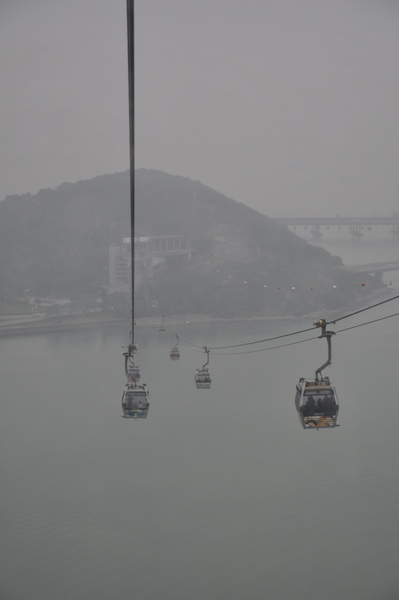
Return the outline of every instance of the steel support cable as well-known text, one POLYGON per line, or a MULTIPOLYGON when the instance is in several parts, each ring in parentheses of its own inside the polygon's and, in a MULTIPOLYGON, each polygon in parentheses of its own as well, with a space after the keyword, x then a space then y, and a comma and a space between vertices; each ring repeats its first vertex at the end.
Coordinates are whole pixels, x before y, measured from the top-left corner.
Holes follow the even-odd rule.
POLYGON ((209 349, 213 351, 215 350, 219 350, 245 346, 272 341, 283 338, 303 333, 315 330, 317 328, 313 325, 312 327, 301 330, 264 339, 255 341, 238 344, 219 347, 209 347, 209 349))
MULTIPOLYGON (((320 339, 320 335, 316 337, 306 338, 306 339, 279 345, 271 347, 254 350, 251 350, 240 352, 225 353, 219 352, 212 352, 213 356, 226 356, 239 355, 251 353, 263 352, 268 350, 272 350, 285 347, 290 346, 317 339, 320 339)), ((399 312, 376 319, 353 326, 349 327, 339 330, 334 333, 340 333, 366 325, 381 321, 397 316, 399 316, 399 312)))
MULTIPOLYGON (((232 348, 239 347, 271 341, 282 338, 314 330, 317 327, 311 327, 303 330, 281 335, 266 339, 250 342, 239 344, 220 347, 211 347, 207 346, 210 351, 214 354, 214 350, 219 350, 232 348)), ((186 344, 195 348, 203 349, 205 347, 190 343, 186 340, 180 340, 186 344)), ((317 339, 315 338, 308 338, 311 339, 317 339)), ((261 349, 256 351, 262 351, 261 349)), ((216 353, 220 355, 222 353, 216 353)), ((233 354, 238 354, 237 352, 233 354)))
MULTIPOLYGON (((318 327, 312 325, 312 327, 301 330, 280 335, 269 338, 243 343, 233 345, 229 345, 217 347, 212 347, 208 346, 209 351, 221 350, 240 347, 262 343, 284 338, 314 330, 318 327)), ((341 320, 360 313, 371 309, 391 301, 399 298, 399 295, 393 297, 349 314, 328 322, 326 322, 326 325, 334 324, 341 320)), ((185 340, 181 340, 185 343, 196 348, 203 348, 203 346, 196 345, 189 342, 185 340)), ((311 339, 317 339, 315 338, 308 338, 311 339)))
POLYGON ((183 339, 184 338, 180 338, 180 341, 186 344, 195 348, 204 349, 204 345, 200 346, 189 342, 188 341, 183 339))
POLYGON ((335 333, 340 333, 353 329, 366 325, 381 321, 397 316, 399 316, 399 312, 393 314, 382 317, 363 323, 349 327, 339 330, 335 333))
POLYGON ((326 325, 334 324, 338 323, 337 322, 355 315, 371 309, 389 302, 399 298, 399 295, 397 295, 393 297, 382 301, 370 306, 364 308, 353 312, 349 314, 333 320, 326 323, 326 325))
POLYGON ((317 339, 319 339, 319 337, 306 338, 306 339, 279 345, 271 347, 254 350, 250 350, 241 352, 233 352, 229 353, 215 352, 212 353, 213 356, 228 356, 262 352, 275 349, 294 345, 298 344, 317 339))
POLYGON ((191 348, 192 351, 197 352, 202 354, 205 352, 203 351, 205 350, 201 349, 202 350, 198 349, 198 347, 194 347, 196 348, 191 348))
POLYGON ((134 38, 134 0, 127 0, 127 42, 128 64, 128 80, 129 102, 129 139, 130 161, 130 201, 131 245, 131 316, 132 322, 131 345, 134 346, 134 298, 135 276, 135 246, 134 242, 135 232, 135 89, 134 85, 135 81, 134 38))
MULTIPOLYGON (((256 341, 233 345, 229 345, 220 347, 210 347, 210 350, 219 350, 232 348, 237 347, 241 347, 275 340, 303 333, 314 330, 317 326, 313 326, 313 327, 298 331, 293 332, 286 334, 256 341)), ((359 310, 331 321, 327 322, 326 325, 334 324, 339 321, 349 317, 371 309, 396 299, 399 298, 399 295, 393 297, 375 304, 359 310)))

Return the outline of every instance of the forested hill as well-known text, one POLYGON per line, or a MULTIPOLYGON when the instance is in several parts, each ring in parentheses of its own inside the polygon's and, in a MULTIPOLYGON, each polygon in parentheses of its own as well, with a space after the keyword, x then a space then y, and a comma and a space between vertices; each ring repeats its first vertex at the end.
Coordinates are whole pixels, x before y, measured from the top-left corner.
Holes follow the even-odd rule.
MULTIPOLYGON (((244 316, 250 314, 301 314, 321 308, 338 308, 356 300, 377 284, 368 279, 366 291, 360 285, 360 281, 340 269, 340 260, 320 248, 312 246, 281 225, 264 215, 213 190, 200 182, 154 170, 138 169, 136 175, 136 235, 184 235, 195 250, 191 258, 171 258, 155 271, 152 286, 161 312, 180 314, 196 313, 224 316, 244 316)), ((93 302, 101 296, 105 299, 109 279, 108 268, 109 244, 119 244, 124 236, 130 236, 129 172, 125 171, 75 183, 65 183, 54 189, 43 189, 35 195, 10 196, 0 203, 0 283, 3 296, 14 299, 28 289, 32 295, 41 296, 48 294, 93 302)), ((144 315, 148 309, 138 290, 137 310, 144 315)))

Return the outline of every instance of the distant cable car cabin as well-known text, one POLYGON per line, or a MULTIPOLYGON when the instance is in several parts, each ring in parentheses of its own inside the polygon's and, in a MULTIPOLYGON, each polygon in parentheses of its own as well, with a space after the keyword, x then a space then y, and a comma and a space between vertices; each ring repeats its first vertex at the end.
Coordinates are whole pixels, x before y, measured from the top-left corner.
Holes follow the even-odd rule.
POLYGON ((209 389, 211 386, 211 380, 209 372, 207 366, 209 362, 209 354, 210 352, 205 345, 204 350, 207 355, 207 361, 201 369, 197 369, 195 373, 195 381, 197 389, 209 389))
POLYGON ((136 419, 142 419, 147 417, 149 409, 149 393, 145 384, 138 384, 130 382, 127 382, 122 397, 122 404, 123 418, 136 419))
POLYGON ((339 408, 339 403, 337 394, 335 388, 330 382, 329 377, 322 377, 321 373, 323 369, 331 364, 331 338, 334 332, 326 331, 326 320, 321 320, 313 324, 323 329, 320 338, 326 337, 328 346, 328 359, 320 368, 316 370, 315 378, 300 378, 296 387, 295 404, 301 424, 304 429, 320 429, 333 428, 339 426, 337 419, 339 408))
POLYGON ((170 349, 170 353, 169 353, 171 361, 172 360, 180 360, 180 353, 178 347, 179 342, 179 338, 178 334, 175 334, 176 340, 177 340, 175 346, 174 346, 170 349))
POLYGON ((170 359, 173 360, 180 360, 180 353, 178 349, 173 347, 173 348, 170 349, 170 359))
POLYGON ((163 332, 167 331, 166 330, 165 325, 165 315, 162 315, 162 321, 158 329, 158 331, 163 332))

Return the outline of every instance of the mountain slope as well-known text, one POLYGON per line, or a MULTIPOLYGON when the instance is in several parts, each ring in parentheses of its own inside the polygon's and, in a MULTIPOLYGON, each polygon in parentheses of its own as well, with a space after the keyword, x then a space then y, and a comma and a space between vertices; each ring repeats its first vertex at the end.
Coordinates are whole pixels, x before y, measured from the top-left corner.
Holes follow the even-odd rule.
MULTIPOLYGON (((360 279, 339 270, 340 260, 320 248, 310 245, 283 226, 264 215, 215 191, 199 182, 153 170, 139 169, 136 174, 136 235, 185 235, 195 250, 191 258, 171 257, 155 272, 152 284, 161 312, 186 314, 195 313, 230 316, 281 314, 300 314, 319 308, 335 308, 356 300, 365 290, 360 288, 360 279)), ((75 183, 64 183, 54 190, 42 190, 36 195, 10 196, 0 203, 0 282, 3 295, 15 297, 28 288, 33 296, 51 294, 94 301, 108 285, 108 252, 110 244, 120 243, 123 236, 130 236, 129 172, 122 172, 75 183)), ((144 315, 150 311, 144 290, 137 290, 137 312, 144 315)), ((371 277, 368 282, 368 289, 376 287, 371 277)))

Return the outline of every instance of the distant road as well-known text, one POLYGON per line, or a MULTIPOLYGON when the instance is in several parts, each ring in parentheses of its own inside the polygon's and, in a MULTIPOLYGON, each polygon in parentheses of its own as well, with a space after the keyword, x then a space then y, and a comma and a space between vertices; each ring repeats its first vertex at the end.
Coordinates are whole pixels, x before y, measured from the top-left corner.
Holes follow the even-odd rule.
POLYGON ((100 313, 80 315, 71 315, 58 317, 36 318, 25 318, 21 315, 19 319, 14 315, 11 321, 4 317, 0 319, 0 336, 39 333, 80 329, 92 328, 109 326, 126 323, 126 319, 117 316, 113 313, 105 313, 100 313))

